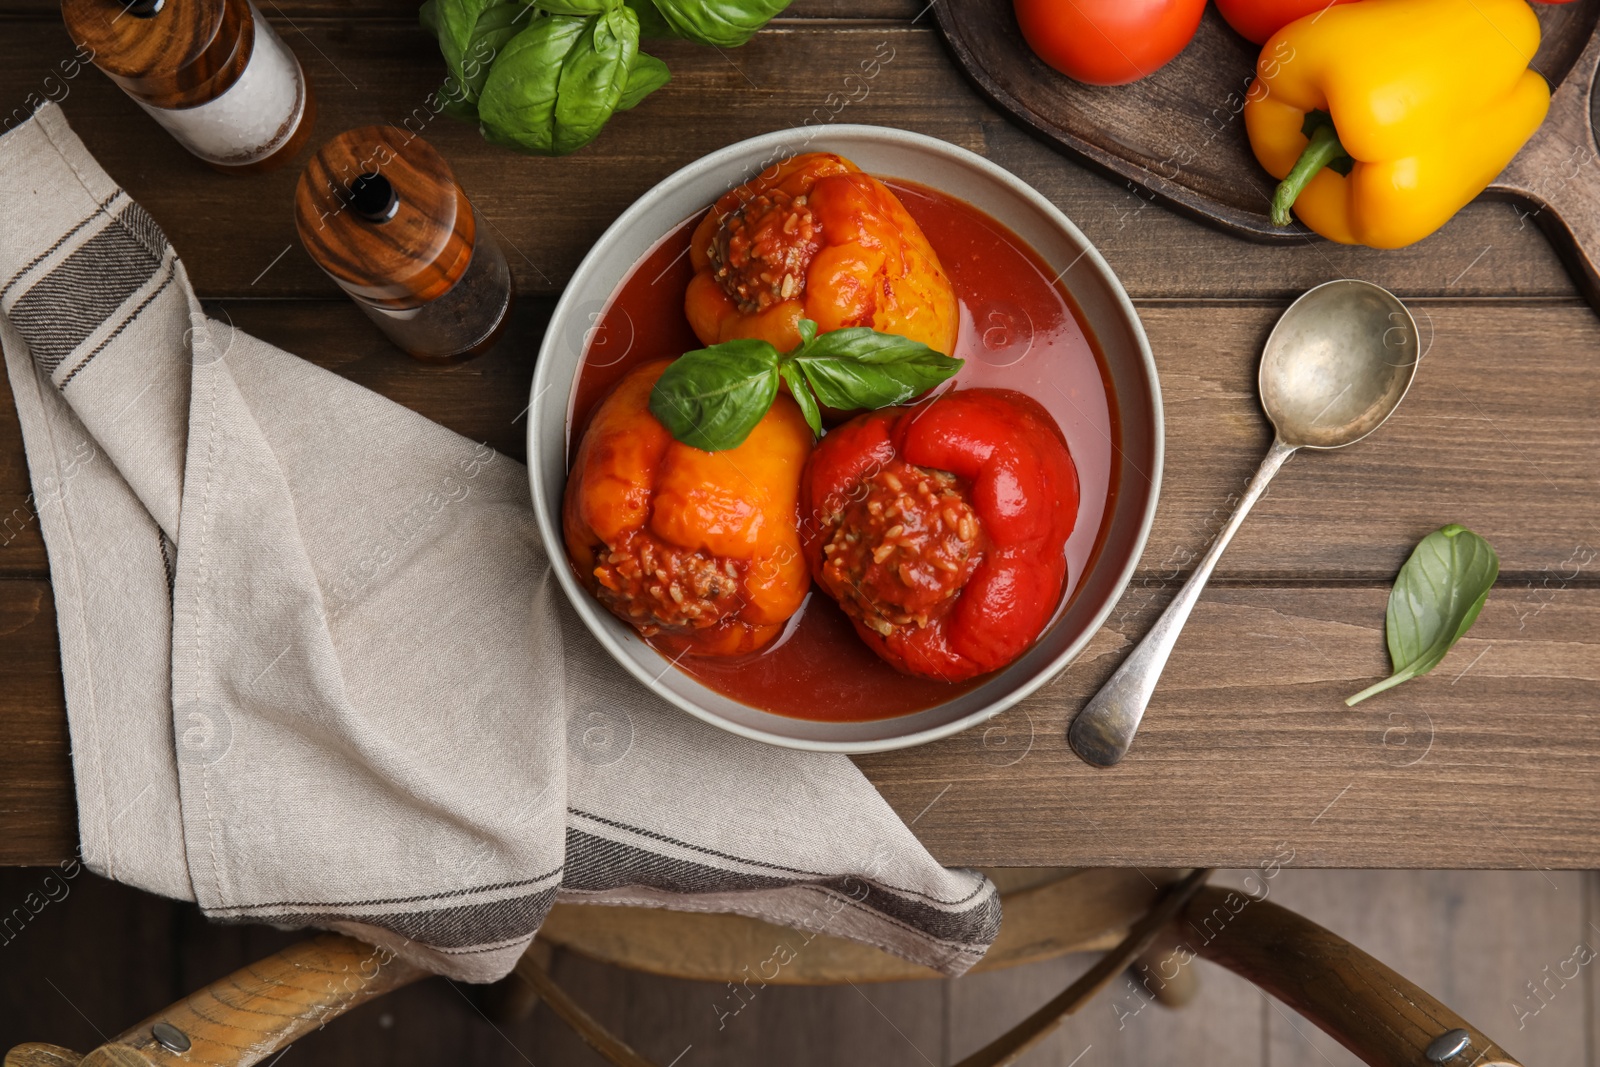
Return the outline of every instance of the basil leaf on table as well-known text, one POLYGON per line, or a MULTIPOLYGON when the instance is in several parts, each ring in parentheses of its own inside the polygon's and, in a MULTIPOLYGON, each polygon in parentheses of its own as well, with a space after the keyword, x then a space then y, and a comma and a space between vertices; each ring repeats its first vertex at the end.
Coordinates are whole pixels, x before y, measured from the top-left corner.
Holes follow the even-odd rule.
POLYGON ((618 107, 627 84, 640 41, 637 17, 631 9, 619 5, 592 19, 584 39, 568 55, 561 72, 555 111, 554 154, 567 154, 587 144, 595 138, 618 107))
POLYGON ((649 404, 651 412, 679 442, 707 451, 729 450, 742 443, 771 407, 778 393, 780 352, 768 342, 742 338, 687 353, 671 363, 653 387, 649 404))
POLYGON ((477 107, 483 135, 492 142, 533 154, 562 156, 593 140, 621 101, 638 52, 638 20, 630 8, 618 5, 597 16, 544 15, 509 41, 490 71, 477 107))
POLYGON ((671 77, 664 62, 638 51, 641 39, 680 37, 724 48, 740 45, 785 8, 790 0, 425 0, 418 13, 421 25, 436 38, 451 75, 437 95, 439 112, 478 122, 483 136, 492 143, 537 155, 563 155, 584 146, 596 137, 615 111, 632 109, 671 77))
POLYGON ((483 135, 492 142, 526 151, 549 154, 554 147, 555 108, 563 62, 587 30, 589 19, 569 16, 540 16, 506 45, 490 70, 477 106, 483 135))
POLYGON ((602 14, 614 6, 614 0, 535 0, 539 9, 548 13, 557 15, 586 16, 602 14))
POLYGON ((617 104, 616 110, 630 110, 651 93, 665 85, 670 79, 670 72, 663 61, 642 52, 636 52, 623 93, 617 104))
POLYGON ((423 26, 436 36, 450 74, 463 81, 462 66, 472 42, 473 33, 483 14, 490 8, 497 5, 501 0, 429 0, 418 13, 423 26))
POLYGON ((1498 575, 1499 559, 1491 545, 1478 535, 1454 523, 1426 536, 1416 547, 1399 573, 1389 598, 1386 616, 1386 638, 1394 672, 1391 676, 1347 699, 1346 705, 1354 705, 1368 697, 1432 670, 1475 622, 1498 575))
POLYGON ((800 368, 820 404, 842 410, 873 409, 903 402, 920 395, 950 377, 963 364, 919 342, 859 326, 831 331, 806 342, 790 358, 800 368))
POLYGON ((911 399, 954 375, 964 362, 943 355, 921 343, 866 328, 849 328, 818 335, 816 323, 802 318, 798 324, 802 344, 786 355, 764 340, 736 339, 687 353, 671 363, 653 388, 649 409, 678 441, 709 452, 738 447, 766 414, 776 398, 780 381, 786 385, 814 433, 823 433, 819 404, 844 410, 879 408, 911 399))
POLYGON ((743 44, 768 22, 788 6, 789 0, 654 0, 654 4, 665 21, 677 35, 690 40, 719 47, 736 47, 743 44))
MULTIPOLYGON (((445 112, 468 119, 477 119, 477 103, 492 65, 506 45, 536 17, 535 9, 521 2, 498 3, 483 12, 472 30, 467 48, 457 63, 452 63, 452 74, 438 94, 445 112)), ((427 10, 443 0, 431 0, 423 9, 424 25, 427 25, 427 10)))

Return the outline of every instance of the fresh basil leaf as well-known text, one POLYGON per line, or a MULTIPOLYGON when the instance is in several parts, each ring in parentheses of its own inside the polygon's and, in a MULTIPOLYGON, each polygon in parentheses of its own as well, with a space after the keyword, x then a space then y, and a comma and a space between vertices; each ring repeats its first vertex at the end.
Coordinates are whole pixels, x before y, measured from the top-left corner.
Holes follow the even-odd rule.
POLYGON ((691 40, 720 47, 736 47, 743 44, 769 21, 788 6, 789 0, 653 0, 657 9, 676 34, 691 40))
MULTIPOLYGON (((460 90, 457 94, 465 103, 474 103, 479 98, 492 66, 509 42, 528 26, 536 16, 535 9, 520 2, 499 3, 483 12, 474 28, 469 46, 462 57, 459 74, 455 74, 460 90)), ((447 81, 446 91, 452 88, 447 81)))
POLYGON ((546 155, 557 154, 556 113, 560 82, 568 55, 584 43, 590 30, 591 19, 564 15, 540 16, 507 43, 490 69, 477 105, 483 135, 491 142, 523 151, 546 155))
POLYGON ((473 31, 481 15, 498 0, 435 0, 419 12, 419 20, 436 35, 450 74, 462 78, 462 60, 471 44, 473 31))
POLYGON ((670 79, 670 73, 665 63, 658 59, 642 52, 637 52, 629 69, 627 82, 616 109, 620 111, 631 109, 651 93, 665 85, 670 79))
POLYGON ((804 382, 803 376, 794 363, 786 361, 781 363, 779 369, 782 380, 788 385, 790 393, 801 410, 803 415, 814 434, 821 436, 823 429, 817 402, 804 382))
POLYGON ((1400 571, 1389 597, 1386 618, 1386 637, 1393 668, 1393 675, 1347 699, 1347 705, 1353 705, 1372 695, 1431 671, 1475 622, 1498 575, 1499 559, 1491 545, 1478 535, 1454 523, 1426 536, 1417 546, 1400 571))
MULTIPOLYGON (((443 84, 435 96, 435 104, 440 112, 460 119, 475 120, 477 112, 474 95, 453 72, 447 75, 443 84)), ((419 22, 423 29, 438 41, 441 36, 439 9, 440 0, 427 0, 419 9, 419 22)))
POLYGON ((770 408, 778 392, 780 352, 768 342, 742 338, 687 353, 671 363, 653 387, 649 409, 678 441, 706 451, 721 451, 741 445, 770 408))
POLYGON ((561 15, 586 16, 602 14, 615 5, 615 0, 537 0, 537 6, 548 13, 561 15))
POLYGON ((788 358, 800 367, 821 405, 842 410, 872 409, 900 403, 920 395, 954 375, 964 364, 914 340, 860 326, 826 332, 805 344, 788 358))
POLYGON ((639 29, 637 17, 631 9, 620 5, 592 19, 583 40, 568 54, 561 70, 555 107, 554 153, 564 155, 583 147, 598 135, 621 101, 639 45, 639 29))

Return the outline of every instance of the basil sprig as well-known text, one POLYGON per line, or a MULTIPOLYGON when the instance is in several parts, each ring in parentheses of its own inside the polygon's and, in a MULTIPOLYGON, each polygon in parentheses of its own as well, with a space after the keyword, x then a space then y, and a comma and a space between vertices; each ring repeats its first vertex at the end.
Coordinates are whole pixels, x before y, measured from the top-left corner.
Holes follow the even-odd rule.
POLYGON ((917 341, 863 327, 846 328, 820 334, 814 321, 802 319, 798 326, 803 342, 786 355, 766 341, 753 339, 732 340, 687 353, 671 363, 653 387, 649 409, 679 442, 707 451, 728 450, 741 444, 771 407, 781 382, 786 383, 814 433, 822 433, 819 405, 841 410, 875 409, 911 400, 953 376, 964 364, 917 341))
POLYGON ((639 49, 644 38, 681 38, 721 48, 740 46, 789 4, 789 0, 425 0, 418 14, 423 27, 437 38, 450 75, 436 97, 438 110, 479 124, 481 133, 491 142, 535 155, 566 155, 595 138, 614 112, 631 109, 671 78, 666 64, 639 49))
POLYGON ((1348 698, 1345 704, 1354 705, 1368 697, 1432 670, 1475 622, 1498 575, 1499 559, 1491 545, 1482 537, 1454 523, 1426 536, 1417 546, 1403 566, 1392 589, 1387 608, 1386 638, 1394 670, 1390 677, 1348 698))

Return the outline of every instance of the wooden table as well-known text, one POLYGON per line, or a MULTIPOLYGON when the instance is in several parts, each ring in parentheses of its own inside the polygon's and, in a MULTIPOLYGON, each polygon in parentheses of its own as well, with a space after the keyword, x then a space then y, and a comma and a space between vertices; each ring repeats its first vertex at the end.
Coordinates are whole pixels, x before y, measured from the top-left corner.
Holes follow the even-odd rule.
MULTIPOLYGON (((0 102, 53 94, 99 161, 166 229, 212 313, 519 458, 533 357, 554 298, 591 242, 632 200, 674 169, 734 140, 830 114, 860 60, 891 48, 893 59, 833 121, 894 124, 981 152, 1042 190, 1096 242, 1135 299, 1160 367, 1167 414, 1167 465, 1159 515, 1138 576, 1106 628, 1063 677, 991 725, 932 745, 858 761, 939 858, 951 864, 1255 866, 1290 855, 1297 866, 1586 867, 1600 865, 1600 606, 1599 453, 1600 327, 1535 227, 1508 204, 1472 204, 1434 237, 1404 251, 1378 252, 1317 243, 1266 249, 1202 228, 1049 151, 979 100, 951 63, 919 0, 803 0, 743 49, 726 53, 676 42, 658 47, 675 80, 635 111, 617 116, 596 144, 563 161, 520 157, 486 145, 469 125, 429 115, 423 103, 444 72, 435 46, 416 26, 413 5, 389 0, 263 0, 261 6, 300 57, 319 93, 318 139, 360 124, 407 121, 446 154, 510 255, 521 299, 510 335, 489 356, 453 369, 426 368, 396 352, 305 256, 293 232, 289 202, 298 167, 248 179, 216 176, 187 155, 95 70, 62 77, 73 50, 51 0, 0 0, 0 102), (1129 759, 1111 771, 1084 766, 1065 744, 1065 725, 1159 612, 1221 522, 1270 439, 1253 391, 1257 355, 1274 317, 1300 290, 1341 275, 1370 278, 1409 302, 1430 345, 1406 405, 1374 439, 1347 453, 1300 456, 1279 476, 1230 549, 1182 638, 1129 759), (1341 699, 1388 671, 1382 629, 1388 585, 1417 538, 1450 521, 1488 536, 1502 556, 1501 578, 1475 629, 1433 674, 1347 710, 1341 699)), ((73 792, 52 599, 14 409, 3 402, 0 421, 0 864, 53 863, 75 847, 73 792)))

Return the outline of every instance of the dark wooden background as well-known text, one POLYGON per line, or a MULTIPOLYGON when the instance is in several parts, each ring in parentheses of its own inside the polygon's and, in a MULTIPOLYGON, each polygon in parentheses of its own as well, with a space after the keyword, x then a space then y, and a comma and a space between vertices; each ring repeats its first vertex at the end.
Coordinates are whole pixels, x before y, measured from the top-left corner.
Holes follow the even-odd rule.
MULTIPOLYGON (((508 252, 522 297, 513 330, 491 355, 453 369, 424 368, 396 352, 308 261, 294 236, 290 205, 297 167, 258 177, 223 179, 189 157, 95 70, 62 76, 73 49, 49 0, 0 0, 0 105, 53 94, 99 161, 163 224, 213 313, 520 458, 532 361, 552 300, 592 240, 633 199, 674 169, 728 142, 816 117, 914 128, 982 153, 1041 189, 1095 241, 1134 297, 1160 366, 1167 411, 1167 470, 1160 513, 1139 576, 1109 625, 1061 679, 987 729, 859 763, 941 859, 950 863, 1254 865, 1287 841, 1305 866, 1586 867, 1600 859, 1594 804, 1600 795, 1600 610, 1597 469, 1600 328, 1531 220, 1507 204, 1473 204, 1436 235, 1409 249, 1382 253, 1313 241, 1265 248, 1202 228, 1055 154, 984 105, 960 77, 917 0, 803 0, 743 49, 724 53, 677 42, 653 47, 673 68, 673 84, 614 121, 596 144, 562 161, 520 157, 484 144, 471 127, 425 112, 443 65, 406 4, 379 0, 264 0, 261 6, 302 60, 319 94, 318 138, 364 123, 412 121, 448 157, 508 252), (1271 322, 1296 293, 1340 275, 1388 285, 1413 307, 1429 346, 1414 389, 1391 424, 1352 451, 1295 458, 1243 528, 1181 640, 1131 756, 1110 772, 1081 765, 1064 743, 1064 726, 1165 603, 1215 531, 1270 440, 1254 396, 1255 359, 1271 322), (1433 674, 1347 711, 1341 699, 1388 671, 1381 629, 1389 581, 1417 538, 1450 521, 1488 536, 1503 557, 1501 579, 1475 629, 1433 674), (844 80, 883 45, 893 54, 865 92, 844 80)), ((71 853, 76 838, 52 603, 13 409, 0 405, 0 629, 0 863, 44 863, 71 853)), ((1197 126, 1181 138, 1244 137, 1197 126)))

